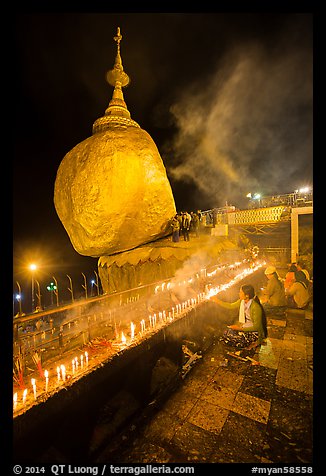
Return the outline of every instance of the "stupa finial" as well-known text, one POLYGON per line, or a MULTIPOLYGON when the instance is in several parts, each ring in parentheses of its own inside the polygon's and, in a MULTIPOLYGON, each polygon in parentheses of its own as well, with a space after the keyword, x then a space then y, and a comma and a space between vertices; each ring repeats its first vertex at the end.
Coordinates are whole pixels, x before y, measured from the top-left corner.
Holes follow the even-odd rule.
POLYGON ((125 87, 129 84, 130 80, 129 76, 124 72, 121 58, 120 49, 120 43, 122 39, 122 36, 120 32, 120 27, 118 27, 116 36, 114 36, 114 40, 117 44, 117 53, 114 66, 112 70, 108 71, 106 76, 107 82, 111 85, 115 87, 119 81, 121 87, 125 87))
POLYGON ((122 36, 120 32, 120 28, 118 26, 116 36, 112 37, 117 44, 117 52, 113 69, 107 72, 106 77, 107 82, 114 87, 113 95, 106 110, 104 116, 96 120, 93 125, 93 133, 101 132, 112 126, 129 126, 140 127, 136 122, 132 120, 123 96, 122 88, 126 86, 130 83, 130 77, 124 72, 120 52, 120 43, 122 39, 122 36))
POLYGON ((114 42, 115 40, 117 44, 117 51, 119 55, 120 53, 120 43, 122 39, 122 36, 120 32, 120 27, 117 27, 117 34, 114 38, 114 42))

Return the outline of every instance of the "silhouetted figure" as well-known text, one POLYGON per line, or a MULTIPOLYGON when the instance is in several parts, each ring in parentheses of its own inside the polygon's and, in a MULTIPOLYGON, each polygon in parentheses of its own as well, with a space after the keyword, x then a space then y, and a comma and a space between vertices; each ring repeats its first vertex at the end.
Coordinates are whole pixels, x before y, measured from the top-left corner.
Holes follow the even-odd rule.
POLYGON ((178 215, 176 214, 173 218, 171 222, 172 232, 172 241, 175 242, 179 242, 179 236, 180 228, 180 224, 178 219, 178 215))

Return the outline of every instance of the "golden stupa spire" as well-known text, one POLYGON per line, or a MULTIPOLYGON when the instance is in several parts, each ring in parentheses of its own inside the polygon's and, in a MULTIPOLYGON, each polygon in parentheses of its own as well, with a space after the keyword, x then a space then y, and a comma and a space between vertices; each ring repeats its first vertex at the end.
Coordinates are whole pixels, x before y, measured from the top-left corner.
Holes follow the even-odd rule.
POLYGON ((122 36, 120 32, 120 28, 118 26, 117 30, 117 34, 114 38, 117 44, 117 53, 115 61, 114 68, 107 72, 106 78, 108 83, 116 88, 118 82, 120 84, 120 88, 126 86, 130 83, 130 79, 128 75, 124 72, 120 52, 120 43, 122 39, 122 36))
POLYGON ((117 44, 117 52, 113 69, 107 72, 106 77, 107 82, 114 87, 112 98, 104 114, 106 115, 96 120, 93 125, 93 133, 101 132, 106 129, 111 125, 116 125, 133 126, 140 127, 137 123, 130 118, 130 113, 124 100, 122 89, 130 83, 130 78, 124 71, 120 51, 120 43, 122 39, 122 36, 120 32, 120 27, 118 27, 116 36, 114 36, 114 40, 117 44))

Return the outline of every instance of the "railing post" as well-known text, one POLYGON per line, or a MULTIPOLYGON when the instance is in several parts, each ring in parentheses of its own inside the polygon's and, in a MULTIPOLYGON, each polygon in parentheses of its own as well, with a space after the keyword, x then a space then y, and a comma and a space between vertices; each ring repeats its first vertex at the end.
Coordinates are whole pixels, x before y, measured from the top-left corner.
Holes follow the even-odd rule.
POLYGON ((82 285, 82 286, 85 291, 85 296, 86 300, 88 298, 87 287, 87 282, 86 277, 84 273, 81 273, 84 279, 84 285, 82 285))
POLYGON ((13 334, 14 342, 17 341, 18 341, 18 323, 16 322, 14 322, 13 327, 13 334))
POLYGON ((59 347, 63 347, 63 326, 60 326, 59 333, 59 347))
POLYGON ((88 315, 87 318, 87 322, 88 336, 88 340, 89 342, 91 341, 91 337, 90 322, 90 315, 88 315))

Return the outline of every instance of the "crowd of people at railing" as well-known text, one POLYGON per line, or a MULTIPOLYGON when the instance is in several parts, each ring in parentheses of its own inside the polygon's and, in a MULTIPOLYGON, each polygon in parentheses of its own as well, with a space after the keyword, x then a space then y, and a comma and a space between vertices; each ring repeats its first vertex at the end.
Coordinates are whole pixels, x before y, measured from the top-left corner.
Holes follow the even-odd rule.
POLYGON ((198 237, 200 232, 200 228, 202 225, 203 215, 201 211, 197 210, 196 212, 192 212, 182 211, 176 214, 172 219, 170 224, 172 232, 172 242, 179 242, 182 236, 184 241, 189 241, 191 231, 195 237, 198 237))
POLYGON ((215 227, 216 224, 222 221, 217 217, 222 217, 224 213, 226 213, 237 210, 234 206, 230 206, 226 205, 227 206, 203 211, 199 210, 195 212, 181 211, 177 213, 171 220, 170 224, 172 232, 172 242, 179 242, 182 237, 184 241, 190 241, 190 236, 199 237, 201 231, 207 226, 215 227))
MULTIPOLYGON (((195 237, 199 237, 200 229, 206 226, 211 226, 215 227, 216 224, 226 223, 226 214, 240 210, 233 205, 229 205, 227 201, 223 207, 215 207, 211 209, 203 211, 199 210, 195 212, 182 211, 177 213, 171 220, 170 224, 172 231, 172 242, 179 242, 183 236, 184 241, 189 241, 191 231, 195 237)), ((258 199, 250 198, 248 205, 248 209, 257 208, 264 208, 282 205, 291 207, 310 206, 313 204, 313 191, 302 193, 295 193, 262 197, 258 199)))

